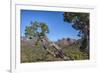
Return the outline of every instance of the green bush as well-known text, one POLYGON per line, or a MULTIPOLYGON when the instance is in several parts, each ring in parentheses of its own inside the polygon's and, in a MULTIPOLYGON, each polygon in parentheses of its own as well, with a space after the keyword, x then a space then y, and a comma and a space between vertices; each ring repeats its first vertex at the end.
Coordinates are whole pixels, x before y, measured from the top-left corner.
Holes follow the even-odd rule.
MULTIPOLYGON (((48 52, 43 49, 43 47, 42 49, 40 45, 32 47, 24 45, 21 45, 21 61, 22 63, 29 62, 34 62, 47 61, 62 61, 62 59, 60 58, 53 57, 53 56, 47 53, 48 52)), ((66 55, 70 57, 72 61, 73 60, 84 60, 88 59, 88 56, 86 52, 81 52, 79 49, 79 45, 70 45, 72 46, 67 46, 63 48, 62 49, 66 55)))

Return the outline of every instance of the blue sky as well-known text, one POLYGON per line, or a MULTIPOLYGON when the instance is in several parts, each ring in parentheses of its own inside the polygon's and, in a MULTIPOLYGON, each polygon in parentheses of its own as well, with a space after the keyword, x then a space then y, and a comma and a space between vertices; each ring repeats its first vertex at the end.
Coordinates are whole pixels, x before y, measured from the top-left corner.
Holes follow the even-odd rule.
POLYGON ((50 11, 43 11, 29 10, 21 10, 21 36, 24 36, 25 31, 25 27, 29 25, 32 20, 33 22, 36 21, 40 22, 44 22, 48 25, 50 33, 46 35, 48 36, 48 38, 52 41, 57 41, 58 39, 67 38, 71 38, 76 39, 80 38, 77 36, 78 32, 77 30, 76 32, 76 30, 72 28, 70 23, 64 22, 63 17, 64 12, 60 12, 50 11))

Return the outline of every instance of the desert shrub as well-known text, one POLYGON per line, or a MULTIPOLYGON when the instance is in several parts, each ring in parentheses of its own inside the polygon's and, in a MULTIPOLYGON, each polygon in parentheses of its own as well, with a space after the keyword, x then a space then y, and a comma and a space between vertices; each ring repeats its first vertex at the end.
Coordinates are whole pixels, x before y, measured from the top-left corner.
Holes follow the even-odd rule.
MULTIPOLYGON (((33 47, 25 45, 21 45, 21 61, 22 63, 29 62, 34 62, 47 61, 62 61, 62 59, 61 58, 57 58, 47 53, 48 52, 44 49, 40 47, 42 46, 39 44, 36 46, 36 45, 33 47)), ((70 57, 72 61, 73 60, 83 60, 88 59, 88 56, 86 52, 81 52, 79 49, 79 45, 70 45, 72 46, 67 46, 63 48, 62 49, 66 55, 70 57)))

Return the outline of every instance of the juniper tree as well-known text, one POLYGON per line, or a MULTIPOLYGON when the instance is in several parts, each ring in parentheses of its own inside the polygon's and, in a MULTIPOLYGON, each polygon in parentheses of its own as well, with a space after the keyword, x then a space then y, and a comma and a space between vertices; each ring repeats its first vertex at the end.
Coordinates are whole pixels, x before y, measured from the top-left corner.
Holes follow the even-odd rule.
POLYGON ((31 24, 27 26, 26 25, 25 32, 25 36, 29 38, 29 39, 33 39, 35 36, 37 39, 37 43, 43 39, 41 38, 44 38, 45 37, 48 32, 49 34, 49 30, 47 25, 45 24, 47 23, 40 22, 34 21, 36 22, 31 22, 31 24))
POLYGON ((89 13, 81 13, 69 12, 65 12, 64 15, 64 21, 67 22, 71 23, 71 24, 74 29, 79 31, 78 36, 81 37, 82 41, 81 42, 80 50, 83 51, 85 51, 89 53, 89 30, 90 32, 89 28, 89 24, 90 26, 89 21, 89 13))
POLYGON ((48 27, 45 23, 41 22, 40 22, 34 21, 36 22, 30 22, 32 23, 28 26, 26 26, 25 31, 25 36, 29 38, 30 39, 34 39, 32 38, 37 37, 36 46, 40 41, 42 44, 43 49, 44 49, 49 53, 55 57, 58 55, 59 57, 65 60, 68 60, 69 58, 70 57, 66 57, 61 48, 57 46, 54 42, 52 42, 47 38, 46 34, 50 32, 49 31, 48 27), (53 51, 52 52, 52 50, 53 50, 53 51), (56 51, 55 52, 55 50, 56 50, 56 51))

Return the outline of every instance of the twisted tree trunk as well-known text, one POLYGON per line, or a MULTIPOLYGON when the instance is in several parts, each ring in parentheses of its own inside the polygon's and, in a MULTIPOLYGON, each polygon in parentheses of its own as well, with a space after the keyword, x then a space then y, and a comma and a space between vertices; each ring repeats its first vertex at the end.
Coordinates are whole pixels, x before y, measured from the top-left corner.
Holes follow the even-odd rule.
POLYGON ((58 45, 53 42, 49 42, 51 41, 46 37, 47 38, 42 38, 41 40, 43 48, 50 54, 55 57, 58 57, 64 60, 69 60, 71 59, 67 56, 66 55, 63 51, 58 45))

